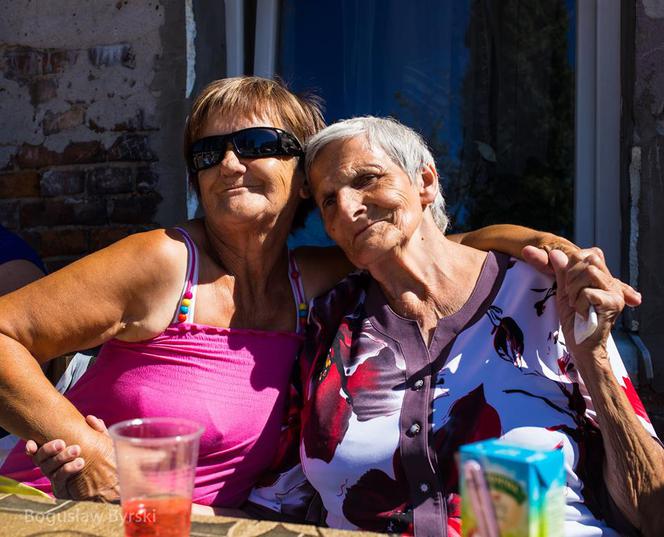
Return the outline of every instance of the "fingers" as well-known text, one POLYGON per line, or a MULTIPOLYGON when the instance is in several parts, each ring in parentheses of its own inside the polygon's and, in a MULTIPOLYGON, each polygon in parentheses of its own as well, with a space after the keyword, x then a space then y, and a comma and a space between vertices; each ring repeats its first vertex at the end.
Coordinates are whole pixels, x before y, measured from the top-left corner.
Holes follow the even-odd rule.
POLYGON ((35 441, 31 440, 26 441, 25 451, 26 455, 27 455, 32 458, 38 450, 38 447, 35 441))
POLYGON ((85 419, 89 426, 95 430, 102 433, 108 435, 108 431, 105 425, 104 420, 93 415, 87 415, 85 419))
POLYGON ((550 264, 555 274, 557 285, 557 293, 560 299, 567 296, 566 276, 565 273, 569 260, 566 254, 559 250, 552 250, 548 255, 550 264))
POLYGON ((615 282, 611 276, 594 265, 590 265, 584 261, 568 267, 566 284, 567 286, 568 303, 578 312, 585 316, 589 302, 582 296, 582 292, 589 288, 599 289, 612 292, 620 295, 620 302, 624 302, 622 298, 622 293, 616 289, 615 282))
MULTIPOLYGON (((43 460, 39 466, 44 474, 50 477, 56 473, 60 468, 75 461, 81 455, 81 448, 77 445, 71 445, 54 456, 43 460)), ((84 466, 81 463, 79 470, 84 466)))
POLYGON ((629 285, 617 279, 617 283, 618 283, 622 291, 624 299, 626 305, 632 307, 638 307, 641 303, 642 299, 641 294, 629 285))
POLYGON ((78 457, 64 464, 58 468, 49 476, 54 490, 59 490, 66 491, 67 483, 70 478, 78 474, 84 468, 84 459, 78 457))
MULTIPOLYGON (((43 462, 55 456, 65 449, 66 445, 64 441, 59 439, 55 439, 46 443, 36 451, 35 449, 31 456, 28 452, 28 446, 26 443, 26 451, 32 458, 35 464, 41 467, 43 462)), ((32 441, 28 441, 28 443, 32 442, 36 448, 36 444, 32 441)))
POLYGON ((579 296, 579 302, 583 303, 586 313, 590 303, 594 306, 596 311, 609 321, 611 327, 624 307, 624 302, 620 294, 612 291, 607 291, 599 289, 589 288, 585 288, 579 296))
POLYGON ((549 256, 546 250, 542 248, 538 248, 534 246, 525 246, 522 251, 522 257, 524 261, 540 272, 549 274, 553 271, 549 265, 549 256))

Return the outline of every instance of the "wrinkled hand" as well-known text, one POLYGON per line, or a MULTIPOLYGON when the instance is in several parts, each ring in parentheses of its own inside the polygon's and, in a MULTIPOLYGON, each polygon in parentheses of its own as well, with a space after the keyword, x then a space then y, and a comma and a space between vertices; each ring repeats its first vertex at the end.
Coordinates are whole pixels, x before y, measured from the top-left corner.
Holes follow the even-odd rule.
MULTIPOLYGON (((552 274, 554 271, 550 263, 550 253, 554 250, 560 250, 569 258, 577 254, 584 256, 593 254, 599 257, 605 268, 603 251, 598 248, 580 249, 574 244, 559 237, 553 236, 560 240, 558 242, 544 245, 540 247, 530 246, 526 246, 522 251, 523 260, 540 272, 552 274)), ((641 294, 629 285, 616 278, 614 278, 622 293, 625 305, 631 307, 638 307, 641 303, 641 294)), ((606 272, 610 277, 611 275, 607 268, 606 272)))
POLYGON ((612 327, 625 306, 624 292, 620 282, 612 277, 606 266, 601 250, 591 249, 589 250, 580 250, 569 256, 558 250, 549 251, 549 260, 557 281, 556 299, 561 323, 567 346, 577 361, 591 355, 597 349, 605 346, 612 327), (576 312, 587 318, 590 305, 594 306, 598 319, 598 329, 580 344, 576 344, 574 334, 574 319, 576 312))
POLYGON ((58 439, 48 442, 39 448, 35 442, 30 439, 26 444, 26 452, 50 480, 56 497, 83 500, 114 501, 119 498, 119 493, 112 442, 103 421, 93 416, 87 416, 86 421, 91 428, 91 434, 81 443, 83 447, 75 444, 67 446, 63 440, 58 439))

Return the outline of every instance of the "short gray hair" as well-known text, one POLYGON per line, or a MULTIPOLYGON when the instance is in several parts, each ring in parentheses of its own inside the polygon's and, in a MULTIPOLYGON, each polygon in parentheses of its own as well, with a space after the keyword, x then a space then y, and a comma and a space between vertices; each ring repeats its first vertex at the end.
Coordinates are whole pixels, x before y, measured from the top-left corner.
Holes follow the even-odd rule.
MULTIPOLYGON (((435 161, 423 138, 415 131, 392 118, 381 118, 370 116, 365 116, 339 121, 323 129, 309 139, 305 149, 305 170, 308 177, 312 165, 318 153, 325 147, 331 143, 340 140, 364 136, 371 148, 379 148, 384 151, 393 162, 407 173, 414 184, 417 176, 426 165, 435 165, 435 161)), ((448 218, 445 211, 445 202, 438 184, 438 190, 435 198, 430 207, 434 220, 443 233, 448 225, 448 218)))

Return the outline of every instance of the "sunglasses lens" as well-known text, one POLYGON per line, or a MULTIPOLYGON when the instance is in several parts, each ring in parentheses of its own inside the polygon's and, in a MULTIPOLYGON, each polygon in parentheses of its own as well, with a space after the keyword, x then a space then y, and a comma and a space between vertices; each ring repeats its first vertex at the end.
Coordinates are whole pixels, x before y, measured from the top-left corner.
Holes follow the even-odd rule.
POLYGON ((211 150, 213 151, 205 151, 197 152, 192 155, 192 160, 193 168, 197 171, 203 170, 212 167, 216 165, 221 161, 223 157, 223 153, 220 151, 211 150))
POLYGON ((280 153, 279 135, 276 131, 269 129, 254 128, 243 132, 236 133, 233 138, 235 146, 240 155, 248 157, 257 157, 268 156, 280 153))

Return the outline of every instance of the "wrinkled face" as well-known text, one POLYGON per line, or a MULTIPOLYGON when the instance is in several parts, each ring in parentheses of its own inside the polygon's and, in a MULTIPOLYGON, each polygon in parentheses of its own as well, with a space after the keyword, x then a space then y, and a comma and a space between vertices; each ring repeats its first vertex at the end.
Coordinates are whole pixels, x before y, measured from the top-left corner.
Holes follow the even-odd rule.
POLYGON ((335 141, 324 147, 317 156, 310 169, 311 191, 321 211, 326 230, 356 266, 365 268, 393 250, 405 246, 421 222, 423 213, 421 196, 419 187, 413 184, 407 174, 379 148, 370 148, 364 137, 335 141))
MULTIPOLYGON (((297 168, 298 161, 296 157, 283 156, 260 158, 245 158, 237 156, 230 143, 223 159, 217 166, 198 172, 198 179, 200 190, 200 199, 207 218, 223 218, 224 222, 241 224, 251 220, 257 222, 274 218, 287 208, 294 210, 299 202, 299 191, 303 184, 303 177, 297 168)), ((197 138, 227 134, 246 128, 263 126, 283 128, 280 124, 266 117, 244 117, 232 118, 212 115, 207 122, 197 138)))

